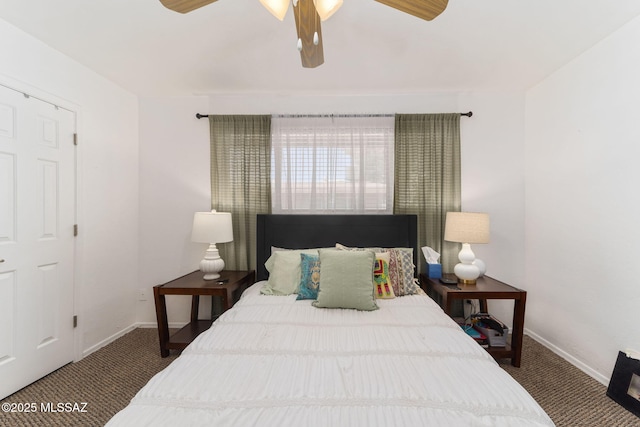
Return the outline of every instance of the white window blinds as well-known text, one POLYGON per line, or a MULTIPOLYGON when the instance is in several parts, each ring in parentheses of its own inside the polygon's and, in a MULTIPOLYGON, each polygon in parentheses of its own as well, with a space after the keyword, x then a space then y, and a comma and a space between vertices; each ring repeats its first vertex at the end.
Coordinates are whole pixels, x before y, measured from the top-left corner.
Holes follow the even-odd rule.
POLYGON ((320 214, 335 213, 393 213, 394 117, 390 116, 315 116, 273 117, 271 127, 272 134, 271 139, 272 150, 271 165, 272 213, 316 213, 320 214))

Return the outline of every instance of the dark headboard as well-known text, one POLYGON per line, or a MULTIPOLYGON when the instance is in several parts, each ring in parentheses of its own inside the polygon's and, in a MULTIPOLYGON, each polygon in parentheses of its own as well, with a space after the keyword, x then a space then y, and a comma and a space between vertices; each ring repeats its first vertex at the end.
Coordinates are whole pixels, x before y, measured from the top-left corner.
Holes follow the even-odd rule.
POLYGON ((271 256, 271 246, 292 249, 297 249, 327 247, 334 247, 337 242, 347 246, 368 247, 407 247, 414 248, 414 265, 417 265, 418 250, 417 245, 417 215, 276 215, 258 214, 257 219, 257 263, 256 276, 257 280, 264 280, 269 276, 263 263, 271 256))

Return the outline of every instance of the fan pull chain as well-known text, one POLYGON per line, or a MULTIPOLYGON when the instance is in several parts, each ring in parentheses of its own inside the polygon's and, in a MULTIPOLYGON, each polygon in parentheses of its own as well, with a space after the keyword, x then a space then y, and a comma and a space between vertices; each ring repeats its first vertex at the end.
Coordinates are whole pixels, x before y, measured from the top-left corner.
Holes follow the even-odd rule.
POLYGON ((314 18, 315 30, 313 38, 313 42, 316 47, 319 43, 319 39, 317 29, 317 22, 318 16, 317 12, 314 6, 314 18))
MULTIPOLYGON (((300 13, 301 7, 301 5, 299 5, 298 8, 298 34, 300 34, 301 17, 300 13)), ((300 37, 299 36, 297 43, 297 50, 301 52, 302 50, 302 41, 300 37)), ((293 0, 296 1, 297 4, 297 0, 293 0)))

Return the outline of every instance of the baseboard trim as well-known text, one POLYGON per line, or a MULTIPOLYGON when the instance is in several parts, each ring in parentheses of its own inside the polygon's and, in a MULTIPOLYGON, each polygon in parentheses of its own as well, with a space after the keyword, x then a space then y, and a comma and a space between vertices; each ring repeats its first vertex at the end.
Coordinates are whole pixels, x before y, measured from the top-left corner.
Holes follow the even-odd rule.
MULTIPOLYGON (((157 328, 157 322, 138 322, 133 326, 136 328, 157 328)), ((167 326, 171 329, 177 329, 181 328, 187 324, 189 323, 187 322, 169 322, 167 326)))
POLYGON ((82 352, 82 358, 86 357, 103 347, 111 343, 131 331, 136 327, 134 323, 109 337, 90 347, 82 352))
POLYGON ((591 377, 605 386, 609 386, 610 378, 603 375, 598 372, 581 361, 577 359, 555 345, 551 343, 534 332, 525 328, 524 333, 559 356, 591 377))
MULTIPOLYGON (((157 328, 157 322, 136 322, 109 337, 90 347, 82 352, 82 358, 86 357, 105 346, 111 343, 128 333, 137 328, 157 328)), ((168 324, 169 328, 173 329, 173 328, 177 329, 181 328, 189 322, 172 322, 168 324)))

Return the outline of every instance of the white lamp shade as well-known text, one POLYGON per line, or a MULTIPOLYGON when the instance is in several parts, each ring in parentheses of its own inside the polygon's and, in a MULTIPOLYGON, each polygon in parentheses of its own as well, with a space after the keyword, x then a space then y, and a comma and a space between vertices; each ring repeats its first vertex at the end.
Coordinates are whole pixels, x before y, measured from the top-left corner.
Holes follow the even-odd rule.
POLYGON ((489 217, 487 213, 464 212, 447 212, 446 216, 444 240, 452 242, 467 243, 489 243, 490 226, 489 225, 489 217))
POLYGON ((289 0, 260 0, 261 4, 271 13, 277 18, 282 22, 284 18, 288 9, 289 4, 289 0))
POLYGON ((343 4, 343 0, 313 0, 317 12, 321 20, 324 21, 334 14, 343 4))
POLYGON ((211 212, 195 212, 194 217, 191 240, 195 242, 206 243, 223 243, 233 241, 233 234, 231 213, 217 212, 213 211, 211 212))

